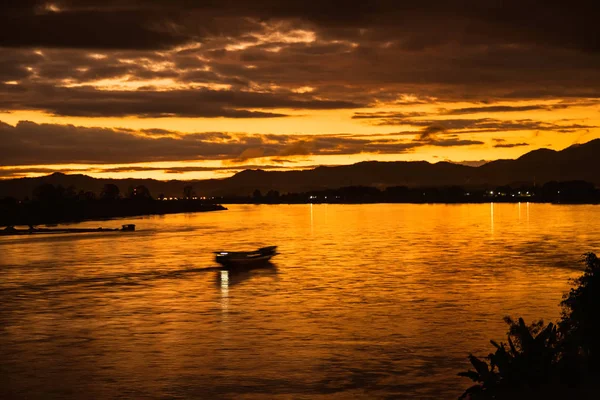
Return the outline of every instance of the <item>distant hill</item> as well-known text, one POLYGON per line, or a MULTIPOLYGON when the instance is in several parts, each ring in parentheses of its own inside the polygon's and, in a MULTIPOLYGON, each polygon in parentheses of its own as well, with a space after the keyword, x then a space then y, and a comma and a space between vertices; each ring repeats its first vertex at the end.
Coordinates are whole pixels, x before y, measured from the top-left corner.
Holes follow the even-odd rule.
POLYGON ((162 193, 167 196, 181 196, 185 185, 191 185, 199 196, 247 195, 258 189, 262 191, 277 190, 282 193, 318 190, 348 186, 368 186, 385 187, 389 186, 436 187, 457 185, 467 187, 497 186, 518 183, 544 183, 550 181, 586 180, 600 186, 600 138, 584 144, 575 145, 560 151, 545 149, 534 150, 514 160, 497 160, 478 167, 473 167, 443 162, 433 164, 426 162, 363 162, 351 165, 326 167, 297 171, 278 171, 246 170, 224 179, 185 181, 178 180, 164 181, 149 179, 97 179, 84 175, 68 175, 57 173, 43 177, 0 180, 0 198, 8 196, 19 198, 30 196, 34 188, 45 183, 100 193, 105 184, 114 182, 126 194, 129 186, 145 185, 155 197, 162 193))

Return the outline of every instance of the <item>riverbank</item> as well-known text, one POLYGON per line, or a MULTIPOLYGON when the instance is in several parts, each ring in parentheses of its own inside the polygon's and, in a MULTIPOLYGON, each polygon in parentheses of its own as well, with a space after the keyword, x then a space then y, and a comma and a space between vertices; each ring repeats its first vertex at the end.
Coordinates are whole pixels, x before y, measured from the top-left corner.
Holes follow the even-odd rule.
POLYGON ((250 196, 233 196, 211 197, 214 201, 223 204, 243 204, 247 203, 264 204, 358 204, 381 203, 408 203, 412 204, 431 203, 449 204, 460 203, 470 204, 477 203, 511 203, 528 202, 562 204, 600 204, 600 190, 596 189, 594 185, 587 182, 575 181, 548 183, 542 186, 521 186, 514 188, 508 186, 484 189, 468 189, 456 186, 448 187, 411 188, 402 186, 380 189, 375 187, 359 186, 342 187, 337 189, 318 190, 301 193, 281 193, 271 190, 264 194, 257 190, 250 196))
POLYGON ((89 228, 43 228, 21 229, 15 229, 12 225, 0 231, 0 236, 9 236, 32 235, 60 234, 71 233, 86 233, 109 232, 130 232, 135 230, 135 225, 128 225, 121 228, 104 228, 100 227, 95 229, 89 228))
POLYGON ((562 205, 599 205, 600 201, 593 200, 587 201, 551 201, 530 197, 525 197, 514 199, 497 199, 489 198, 473 199, 469 201, 463 200, 420 200, 392 200, 379 198, 369 199, 322 199, 306 200, 302 199, 297 201, 281 200, 274 201, 264 200, 256 200, 249 198, 241 198, 237 199, 229 198, 219 199, 221 204, 245 204, 268 205, 285 205, 308 204, 404 204, 479 204, 502 203, 512 204, 527 203, 562 205))
POLYGON ((0 226, 56 224, 92 220, 101 220, 149 215, 161 215, 181 213, 219 211, 227 209, 219 204, 206 204, 202 202, 193 200, 165 201, 146 199, 142 200, 130 199, 122 199, 110 201, 97 200, 77 201, 68 201, 51 203, 37 202, 0 204, 0 226))

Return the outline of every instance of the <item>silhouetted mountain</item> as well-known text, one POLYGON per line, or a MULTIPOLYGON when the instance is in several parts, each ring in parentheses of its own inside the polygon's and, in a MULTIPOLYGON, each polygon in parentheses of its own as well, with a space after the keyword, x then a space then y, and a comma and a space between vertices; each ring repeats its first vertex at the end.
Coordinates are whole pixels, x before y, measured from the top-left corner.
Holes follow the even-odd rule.
POLYGON ((538 149, 524 155, 515 160, 501 160, 488 163, 477 168, 481 182, 486 182, 502 184, 518 181, 522 181, 542 183, 554 180, 559 181, 584 180, 600 185, 600 177, 598 171, 600 171, 600 138, 584 144, 571 146, 561 151, 555 151, 547 149, 538 149))
POLYGON ((264 192, 277 189, 280 193, 304 192, 349 186, 373 186, 381 188, 389 186, 432 187, 453 186, 472 187, 495 186, 519 183, 533 183, 542 184, 549 181, 585 180, 600 186, 600 138, 584 144, 575 145, 561 151, 542 149, 532 151, 514 160, 497 160, 478 167, 472 167, 445 162, 433 164, 426 162, 363 162, 351 165, 327 167, 323 166, 311 170, 285 171, 246 170, 224 179, 185 181, 178 180, 162 181, 151 179, 97 179, 84 175, 68 175, 57 173, 44 177, 12 179, 0 181, 0 197, 12 196, 18 198, 31 196, 33 189, 45 183, 66 187, 73 186, 78 190, 90 191, 98 194, 107 183, 115 183, 122 193, 127 193, 128 188, 142 185, 148 188, 154 197, 163 194, 167 196, 181 196, 185 185, 192 185, 195 192, 200 196, 250 195, 256 188, 264 192))

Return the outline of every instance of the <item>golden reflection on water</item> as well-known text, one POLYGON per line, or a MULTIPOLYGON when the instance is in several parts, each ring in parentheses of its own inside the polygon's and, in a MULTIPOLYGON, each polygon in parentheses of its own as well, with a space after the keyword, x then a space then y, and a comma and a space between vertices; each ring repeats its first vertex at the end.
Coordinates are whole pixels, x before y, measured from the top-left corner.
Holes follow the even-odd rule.
MULTIPOLYGON (((382 398, 392 396, 427 398, 454 397, 470 384, 455 375, 467 366, 468 353, 488 354, 490 338, 503 339, 505 314, 550 320, 558 318, 561 296, 569 287, 568 279, 579 275, 577 260, 582 252, 600 250, 599 207, 496 203, 464 205, 356 205, 230 206, 228 211, 128 219, 140 229, 130 234, 120 233, 0 238, 0 376, 7 377, 0 391, 0 397, 139 398, 287 398, 323 396, 329 398, 382 398), (278 244, 280 253, 270 267, 234 273, 215 267, 212 251, 250 248, 278 244)), ((123 221, 85 222, 81 226, 119 226, 123 221)))
POLYGON ((220 277, 221 299, 221 308, 224 315, 227 314, 228 309, 229 293, 229 272, 226 270, 220 270, 220 277))
POLYGON ((490 208, 491 232, 493 236, 494 230, 494 204, 492 201, 490 204, 490 208))

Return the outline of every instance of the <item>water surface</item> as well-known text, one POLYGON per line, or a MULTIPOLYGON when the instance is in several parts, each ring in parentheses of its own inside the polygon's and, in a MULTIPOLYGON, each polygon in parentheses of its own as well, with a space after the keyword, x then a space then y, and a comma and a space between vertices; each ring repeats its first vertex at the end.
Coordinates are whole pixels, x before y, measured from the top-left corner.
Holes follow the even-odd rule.
POLYGON ((551 321, 559 317, 561 296, 569 287, 569 279, 580 274, 579 256, 586 251, 600 251, 600 206, 563 206, 521 203, 517 204, 425 205, 231 205, 228 211, 81 223, 80 227, 113 227, 129 221, 138 225, 134 233, 100 233, 0 238, 0 399, 108 399, 117 397, 142 399, 197 398, 217 399, 308 398, 456 398, 471 382, 455 375, 468 367, 467 354, 486 355, 491 349, 489 338, 503 340, 506 329, 501 317, 508 315, 551 321), (280 245, 273 267, 233 275, 216 267, 211 252, 223 249, 250 249, 270 244, 280 245))

